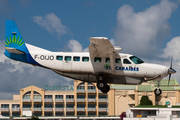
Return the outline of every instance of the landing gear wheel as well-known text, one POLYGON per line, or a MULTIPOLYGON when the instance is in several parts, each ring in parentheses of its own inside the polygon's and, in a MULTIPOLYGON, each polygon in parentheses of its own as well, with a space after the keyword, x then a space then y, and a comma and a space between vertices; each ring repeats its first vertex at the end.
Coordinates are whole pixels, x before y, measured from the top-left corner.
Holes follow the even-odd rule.
POLYGON ((107 85, 105 81, 102 80, 97 83, 97 88, 101 90, 106 88, 106 84, 107 85))
POLYGON ((110 89, 110 86, 108 85, 106 85, 105 89, 102 89, 100 90, 104 93, 108 93, 110 89))
POLYGON ((154 92, 156 96, 160 96, 162 92, 160 88, 156 88, 154 92))

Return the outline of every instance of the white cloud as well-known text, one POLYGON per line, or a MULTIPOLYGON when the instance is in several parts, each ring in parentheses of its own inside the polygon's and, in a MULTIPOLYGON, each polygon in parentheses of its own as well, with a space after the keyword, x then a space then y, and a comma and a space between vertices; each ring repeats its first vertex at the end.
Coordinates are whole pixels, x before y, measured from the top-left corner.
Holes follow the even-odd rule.
POLYGON ((114 39, 110 39, 111 44, 114 46, 115 44, 115 40, 114 39))
POLYGON ((88 52, 89 50, 89 48, 88 47, 83 50, 83 49, 82 45, 76 40, 72 39, 70 41, 69 39, 68 45, 69 49, 73 52, 88 52))
POLYGON ((163 53, 162 56, 165 57, 172 57, 174 62, 175 60, 176 62, 179 61, 180 63, 180 36, 177 37, 175 37, 170 40, 172 41, 170 41, 165 45, 167 46, 163 49, 163 53))
POLYGON ((123 51, 133 54, 139 55, 145 57, 151 56, 152 55, 157 52, 158 52, 158 47, 160 47, 162 43, 164 38, 170 35, 170 28, 171 28, 168 22, 168 20, 170 17, 173 11, 177 8, 177 4, 174 3, 167 0, 162 0, 159 4, 152 6, 144 11, 135 13, 132 7, 128 5, 124 5, 118 9, 117 18, 117 26, 115 34, 116 36, 116 43, 120 45, 119 46, 123 48, 123 51))
POLYGON ((61 36, 65 34, 67 34, 68 30, 68 28, 61 23, 61 19, 57 17, 54 13, 50 13, 44 16, 45 17, 41 16, 34 16, 32 17, 34 22, 36 23, 47 30, 47 31, 52 33, 53 34, 59 35, 58 36, 60 40, 60 38, 61 36))

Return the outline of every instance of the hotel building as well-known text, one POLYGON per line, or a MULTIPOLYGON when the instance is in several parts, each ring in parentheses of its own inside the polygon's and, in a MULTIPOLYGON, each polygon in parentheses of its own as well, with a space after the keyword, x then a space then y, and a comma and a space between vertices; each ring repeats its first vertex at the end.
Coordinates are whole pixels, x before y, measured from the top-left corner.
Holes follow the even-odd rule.
POLYGON ((161 82, 162 96, 155 96, 154 91, 157 85, 152 82, 144 83, 140 85, 117 85, 111 84, 109 93, 106 94, 97 89, 96 83, 88 83, 76 80, 74 80, 74 86, 45 86, 45 89, 40 88, 35 86, 29 86, 25 88, 20 89, 20 95, 13 95, 13 100, 0 100, 0 114, 3 116, 23 116, 26 112, 30 112, 35 115, 40 116, 77 116, 84 115, 82 116, 99 115, 119 115, 123 112, 132 107, 136 106, 140 104, 140 100, 143 95, 147 95, 154 105, 164 105, 168 101, 172 105, 176 105, 180 103, 180 88, 176 80, 171 80, 169 88, 167 86, 168 80, 162 80, 161 82))

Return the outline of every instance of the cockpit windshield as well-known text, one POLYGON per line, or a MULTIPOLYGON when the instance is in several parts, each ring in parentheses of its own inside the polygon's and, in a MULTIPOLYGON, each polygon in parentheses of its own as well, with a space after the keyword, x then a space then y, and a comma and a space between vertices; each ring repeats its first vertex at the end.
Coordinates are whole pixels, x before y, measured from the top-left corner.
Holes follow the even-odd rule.
POLYGON ((131 56, 130 58, 135 64, 139 64, 144 63, 142 60, 135 56, 131 56))

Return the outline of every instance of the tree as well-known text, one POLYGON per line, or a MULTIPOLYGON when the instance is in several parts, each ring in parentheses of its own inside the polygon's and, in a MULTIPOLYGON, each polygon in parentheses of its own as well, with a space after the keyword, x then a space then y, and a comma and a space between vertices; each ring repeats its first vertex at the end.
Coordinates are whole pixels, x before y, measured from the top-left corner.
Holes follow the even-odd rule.
POLYGON ((140 101, 140 105, 152 105, 152 101, 150 100, 149 100, 148 96, 142 96, 140 101))

